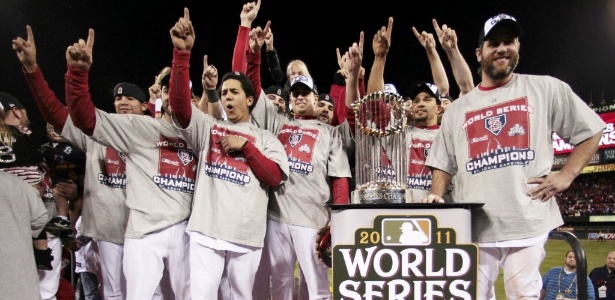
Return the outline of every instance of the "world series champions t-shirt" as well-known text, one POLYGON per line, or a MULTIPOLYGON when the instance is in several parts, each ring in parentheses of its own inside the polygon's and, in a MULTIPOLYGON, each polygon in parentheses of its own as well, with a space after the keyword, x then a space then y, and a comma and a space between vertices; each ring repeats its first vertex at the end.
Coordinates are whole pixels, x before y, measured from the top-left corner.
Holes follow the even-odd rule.
POLYGON ((192 150, 184 140, 176 127, 163 119, 155 119, 148 116, 111 114, 96 109, 96 125, 92 139, 106 146, 117 150, 125 155, 126 163, 127 183, 126 187, 127 197, 126 203, 130 210, 126 233, 127 238, 141 238, 146 234, 163 229, 186 220, 190 214, 194 190, 197 164, 197 158, 192 150))
POLYGON ((330 197, 330 188, 327 177, 351 177, 348 159, 338 129, 315 119, 290 119, 286 116, 277 112, 277 108, 262 93, 260 98, 252 112, 253 122, 260 127, 268 130, 275 134, 284 147, 288 158, 288 163, 290 170, 289 180, 283 185, 274 189, 272 201, 269 202, 268 217, 279 222, 316 229, 319 229, 326 225, 329 220, 329 213, 326 204, 330 197))
POLYGON ((563 223, 557 203, 552 199, 548 201, 532 200, 527 192, 538 184, 527 184, 530 179, 546 176, 550 173, 554 157, 552 133, 556 132, 562 139, 573 144, 579 143, 602 131, 606 124, 564 82, 549 76, 542 76, 514 74, 512 79, 503 86, 484 92, 477 87, 451 104, 443 116, 440 130, 436 135, 426 164, 455 176, 455 187, 452 194, 453 201, 457 203, 472 202, 485 203, 482 208, 475 211, 472 218, 474 242, 491 242, 531 238, 544 234, 563 223))

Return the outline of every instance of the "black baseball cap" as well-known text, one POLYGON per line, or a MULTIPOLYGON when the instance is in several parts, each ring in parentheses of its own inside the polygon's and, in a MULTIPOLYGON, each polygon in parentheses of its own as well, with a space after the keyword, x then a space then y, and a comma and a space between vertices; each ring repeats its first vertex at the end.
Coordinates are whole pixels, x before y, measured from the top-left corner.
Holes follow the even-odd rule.
POLYGON ((438 91, 437 86, 433 84, 421 81, 414 81, 410 86, 408 94, 408 98, 409 98, 411 102, 419 93, 424 92, 425 92, 432 96, 436 99, 437 104, 440 104, 441 102, 438 91))
POLYGON ((286 101, 288 101, 289 97, 289 92, 284 89, 276 85, 270 85, 265 91, 265 95, 274 94, 282 98, 286 101))
POLYGON ((336 105, 335 104, 332 97, 328 94, 324 93, 318 95, 318 101, 325 101, 331 103, 332 105, 336 105))
POLYGON ((0 92, 0 109, 7 110, 14 108, 22 109, 26 109, 24 105, 14 96, 9 94, 0 92))
POLYGON ((134 84, 125 82, 123 82, 116 85, 113 90, 113 96, 114 100, 117 96, 125 96, 132 97, 136 99, 140 102, 144 102, 147 101, 145 94, 141 88, 134 84))

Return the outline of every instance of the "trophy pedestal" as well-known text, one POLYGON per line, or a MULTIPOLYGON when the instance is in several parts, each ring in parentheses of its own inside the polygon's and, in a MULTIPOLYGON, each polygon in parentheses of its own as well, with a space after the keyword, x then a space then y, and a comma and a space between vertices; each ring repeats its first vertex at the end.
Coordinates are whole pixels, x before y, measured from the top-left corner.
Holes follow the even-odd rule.
POLYGON ((333 299, 360 298, 368 298, 375 295, 384 299, 422 299, 421 295, 438 293, 444 299, 451 299, 464 294, 466 299, 476 299, 477 283, 478 247, 471 242, 471 222, 472 210, 482 207, 484 203, 455 203, 451 204, 409 203, 376 203, 369 204, 330 205, 331 211, 332 264, 333 276, 333 299))

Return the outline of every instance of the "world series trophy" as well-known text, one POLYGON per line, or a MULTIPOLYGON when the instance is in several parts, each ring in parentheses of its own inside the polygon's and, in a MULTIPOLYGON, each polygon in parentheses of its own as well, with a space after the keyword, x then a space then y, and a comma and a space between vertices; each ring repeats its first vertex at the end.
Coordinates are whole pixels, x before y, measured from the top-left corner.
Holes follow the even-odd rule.
POLYGON ((379 91, 366 95, 352 104, 356 122, 355 140, 356 158, 355 171, 356 189, 352 191, 351 204, 408 203, 412 202, 411 193, 407 192, 407 187, 406 183, 408 148, 406 141, 406 123, 402 97, 398 94, 386 91, 379 91))

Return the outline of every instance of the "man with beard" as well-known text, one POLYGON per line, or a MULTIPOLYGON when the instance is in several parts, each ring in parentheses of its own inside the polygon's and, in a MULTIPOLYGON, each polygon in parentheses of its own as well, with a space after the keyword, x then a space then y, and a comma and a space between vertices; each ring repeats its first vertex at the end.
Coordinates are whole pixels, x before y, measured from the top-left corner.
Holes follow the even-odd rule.
MULTIPOLYGON (((574 252, 570 250, 566 254, 563 267, 553 267, 546 273, 542 280, 543 286, 540 299, 552 300, 563 299, 577 299, 577 294, 578 292, 577 283, 576 260, 574 252)), ((587 299, 592 300, 596 299, 594 293, 594 288, 588 276, 587 279, 587 299)))
POLYGON ((472 219, 472 240, 479 248, 477 299, 494 298, 494 282, 498 276, 499 266, 503 269, 506 294, 508 299, 538 298, 542 287, 539 267, 545 256, 544 245, 551 230, 564 224, 554 196, 567 188, 586 165, 597 149, 605 123, 572 90, 569 85, 553 77, 513 73, 519 59, 521 27, 514 17, 501 14, 487 20, 482 29, 476 54, 481 67, 481 83, 451 104, 443 116, 440 130, 436 135, 426 162, 432 169, 433 180, 430 194, 424 198, 423 202, 444 202, 442 198, 454 175, 456 179, 451 199, 456 203, 472 202, 484 203, 483 207, 474 211, 472 219), (553 132, 575 146, 566 165, 557 173, 550 173, 554 155, 551 136, 553 132))

